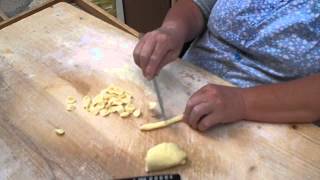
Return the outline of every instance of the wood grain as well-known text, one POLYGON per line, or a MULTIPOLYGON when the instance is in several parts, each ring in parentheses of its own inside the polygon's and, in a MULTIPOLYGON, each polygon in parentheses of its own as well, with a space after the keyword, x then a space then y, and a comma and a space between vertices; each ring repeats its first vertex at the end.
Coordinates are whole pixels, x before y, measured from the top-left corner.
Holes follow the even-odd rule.
MULTIPOLYGON (((110 179, 116 177, 144 175, 144 156, 149 148, 159 143, 166 142, 175 142, 186 151, 189 159, 187 165, 167 170, 162 173, 180 173, 184 179, 320 179, 320 133, 318 128, 312 125, 279 125, 245 122, 217 126, 206 133, 201 134, 180 123, 167 128, 151 132, 140 132, 139 126, 147 122, 153 122, 153 114, 147 110, 147 102, 156 99, 151 83, 143 78, 140 71, 133 63, 132 52, 137 39, 66 3, 59 3, 0 30, 0 179, 110 179), (79 105, 76 111, 70 113, 65 110, 66 96, 73 95, 79 100, 85 95, 93 95, 103 88, 113 83, 133 93, 135 97, 134 103, 143 110, 143 118, 122 119, 114 115, 105 118, 97 117, 87 113, 79 105), (63 128, 67 133, 63 136, 57 136, 54 132, 54 128, 63 128)), ((162 71, 158 80, 163 95, 167 114, 171 116, 181 113, 189 96, 199 88, 207 83, 230 84, 192 65, 177 60, 162 71)))
POLYGON ((103 10, 103 9, 99 7, 89 0, 49 0, 40 6, 36 8, 28 10, 20 14, 15 17, 10 19, 3 14, 2 16, 1 11, 0 9, 0 30, 1 29, 12 24, 40 11, 60 2, 64 2, 73 3, 78 7, 94 16, 128 33, 133 35, 134 36, 138 36, 138 33, 133 29, 127 25, 120 22, 119 20, 103 10), (2 18, 3 22, 1 22, 2 18))

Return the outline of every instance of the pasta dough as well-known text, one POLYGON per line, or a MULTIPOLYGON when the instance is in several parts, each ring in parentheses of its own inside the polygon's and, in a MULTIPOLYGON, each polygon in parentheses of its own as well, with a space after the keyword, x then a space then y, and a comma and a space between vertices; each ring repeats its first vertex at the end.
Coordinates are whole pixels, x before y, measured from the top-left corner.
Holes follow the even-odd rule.
POLYGON ((183 115, 179 115, 177 116, 172 118, 168 120, 159 120, 159 122, 145 124, 141 126, 140 125, 140 130, 143 131, 148 131, 160 128, 166 127, 178 122, 182 121, 183 115))
POLYGON ((67 104, 75 104, 77 102, 75 97, 72 96, 68 96, 67 99, 67 104))
POLYGON ((105 89, 101 90, 99 94, 91 98, 91 97, 87 96, 83 97, 82 104, 83 104, 83 108, 89 112, 90 112, 95 115, 99 115, 105 117, 112 113, 114 113, 118 114, 121 118, 125 118, 130 116, 131 114, 135 117, 139 117, 141 113, 139 108, 138 110, 133 103, 133 97, 130 93, 119 87, 118 87, 111 85, 105 89))
POLYGON ((149 110, 155 110, 157 105, 157 103, 152 101, 153 102, 149 102, 148 106, 149 110))
POLYGON ((65 133, 66 132, 62 129, 58 128, 59 129, 55 129, 55 133, 59 136, 63 136, 65 133))
POLYGON ((145 160, 146 164, 145 168, 146 172, 157 171, 165 169, 176 166, 185 164, 186 162, 187 157, 186 153, 175 144, 173 143, 161 143, 151 148, 147 153, 145 160))
POLYGON ((66 110, 69 111, 74 111, 76 108, 77 107, 73 104, 67 104, 66 106, 66 110))
POLYGON ((141 115, 141 111, 138 109, 133 112, 133 116, 137 118, 141 115))
POLYGON ((74 111, 76 108, 76 102, 77 102, 76 98, 72 96, 68 96, 66 102, 66 110, 69 111, 74 111))

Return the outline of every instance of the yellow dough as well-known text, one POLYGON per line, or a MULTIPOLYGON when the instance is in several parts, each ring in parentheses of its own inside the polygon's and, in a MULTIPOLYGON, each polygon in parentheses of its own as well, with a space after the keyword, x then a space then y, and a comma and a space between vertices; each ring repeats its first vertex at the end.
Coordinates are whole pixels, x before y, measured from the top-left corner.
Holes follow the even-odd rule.
POLYGON ((141 113, 140 109, 136 109, 133 113, 133 116, 137 118, 141 115, 141 113))
POLYGON ((91 97, 87 96, 84 96, 82 100, 83 106, 83 107, 85 110, 89 110, 89 108, 91 104, 92 100, 91 97))
POLYGON ((187 157, 186 153, 175 144, 173 143, 161 143, 149 149, 145 158, 146 166, 145 168, 146 172, 157 171, 163 170, 172 167, 185 164, 186 162, 187 157))
POLYGON ((129 116, 131 114, 128 112, 121 112, 120 115, 120 117, 124 118, 129 116))
MULTIPOLYGON (((118 114, 121 118, 125 118, 131 116, 129 115, 133 115, 135 118, 136 117, 140 116, 141 112, 136 112, 136 108, 134 104, 133 103, 133 97, 130 93, 119 87, 113 86, 115 85, 111 85, 106 88, 107 89, 102 89, 99 94, 91 98, 90 96, 84 96, 82 100, 82 104, 84 109, 93 114, 97 116, 98 115, 105 117, 112 113, 114 113, 118 114)), ((74 102, 75 99, 71 97, 68 97, 68 102, 74 102)), ((70 111, 72 110, 71 108, 70 111)))
POLYGON ((103 117, 104 117, 108 116, 111 112, 105 109, 103 109, 98 113, 103 117))
POLYGON ((60 129, 55 129, 55 133, 59 136, 63 136, 65 133, 65 131, 64 130, 59 128, 60 129))
POLYGON ((75 104, 77 102, 76 98, 72 96, 68 96, 67 99, 67 104, 75 104))
POLYGON ((69 111, 74 111, 76 109, 76 105, 77 101, 75 97, 71 96, 68 96, 66 102, 66 110, 69 111))
POLYGON ((66 106, 66 110, 70 112, 70 111, 74 111, 76 108, 75 104, 67 104, 66 106))
POLYGON ((148 106, 149 110, 155 110, 155 109, 157 105, 157 103, 153 101, 151 102, 149 102, 148 106))
POLYGON ((159 122, 145 124, 141 126, 140 125, 140 130, 143 131, 148 131, 160 128, 166 127, 178 122, 182 121, 183 115, 179 115, 177 116, 176 116, 170 119, 166 120, 162 121, 164 120, 159 120, 159 122))

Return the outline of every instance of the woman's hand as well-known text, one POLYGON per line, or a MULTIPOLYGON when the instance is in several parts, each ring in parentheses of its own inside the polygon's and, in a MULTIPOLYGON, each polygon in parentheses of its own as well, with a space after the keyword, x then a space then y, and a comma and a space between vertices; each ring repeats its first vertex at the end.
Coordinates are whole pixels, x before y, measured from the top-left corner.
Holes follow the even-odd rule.
POLYGON ((231 87, 208 84, 202 88, 192 95, 187 103, 186 108, 184 114, 184 121, 188 124, 193 128, 202 131, 204 131, 217 124, 221 123, 225 123, 238 121, 244 119, 245 115, 245 103, 242 97, 241 90, 240 88, 231 87))
POLYGON ((133 54, 135 62, 141 69, 145 77, 150 80, 154 78, 165 65, 177 59, 178 56, 183 46, 185 40, 182 36, 173 29, 165 28, 160 28, 144 35, 140 40, 136 46, 133 54))

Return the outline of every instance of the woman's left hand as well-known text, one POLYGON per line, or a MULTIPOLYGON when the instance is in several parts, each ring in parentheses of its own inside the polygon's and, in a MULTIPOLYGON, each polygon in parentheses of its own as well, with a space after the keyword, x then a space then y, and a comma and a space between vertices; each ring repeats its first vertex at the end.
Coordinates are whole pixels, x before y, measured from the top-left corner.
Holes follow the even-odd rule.
POLYGON ((217 124, 221 123, 225 123, 238 121, 244 119, 245 115, 245 103, 243 98, 241 94, 241 89, 239 88, 208 84, 193 94, 188 101, 186 107, 184 114, 184 121, 188 124, 193 128, 202 131, 204 131, 217 124))

